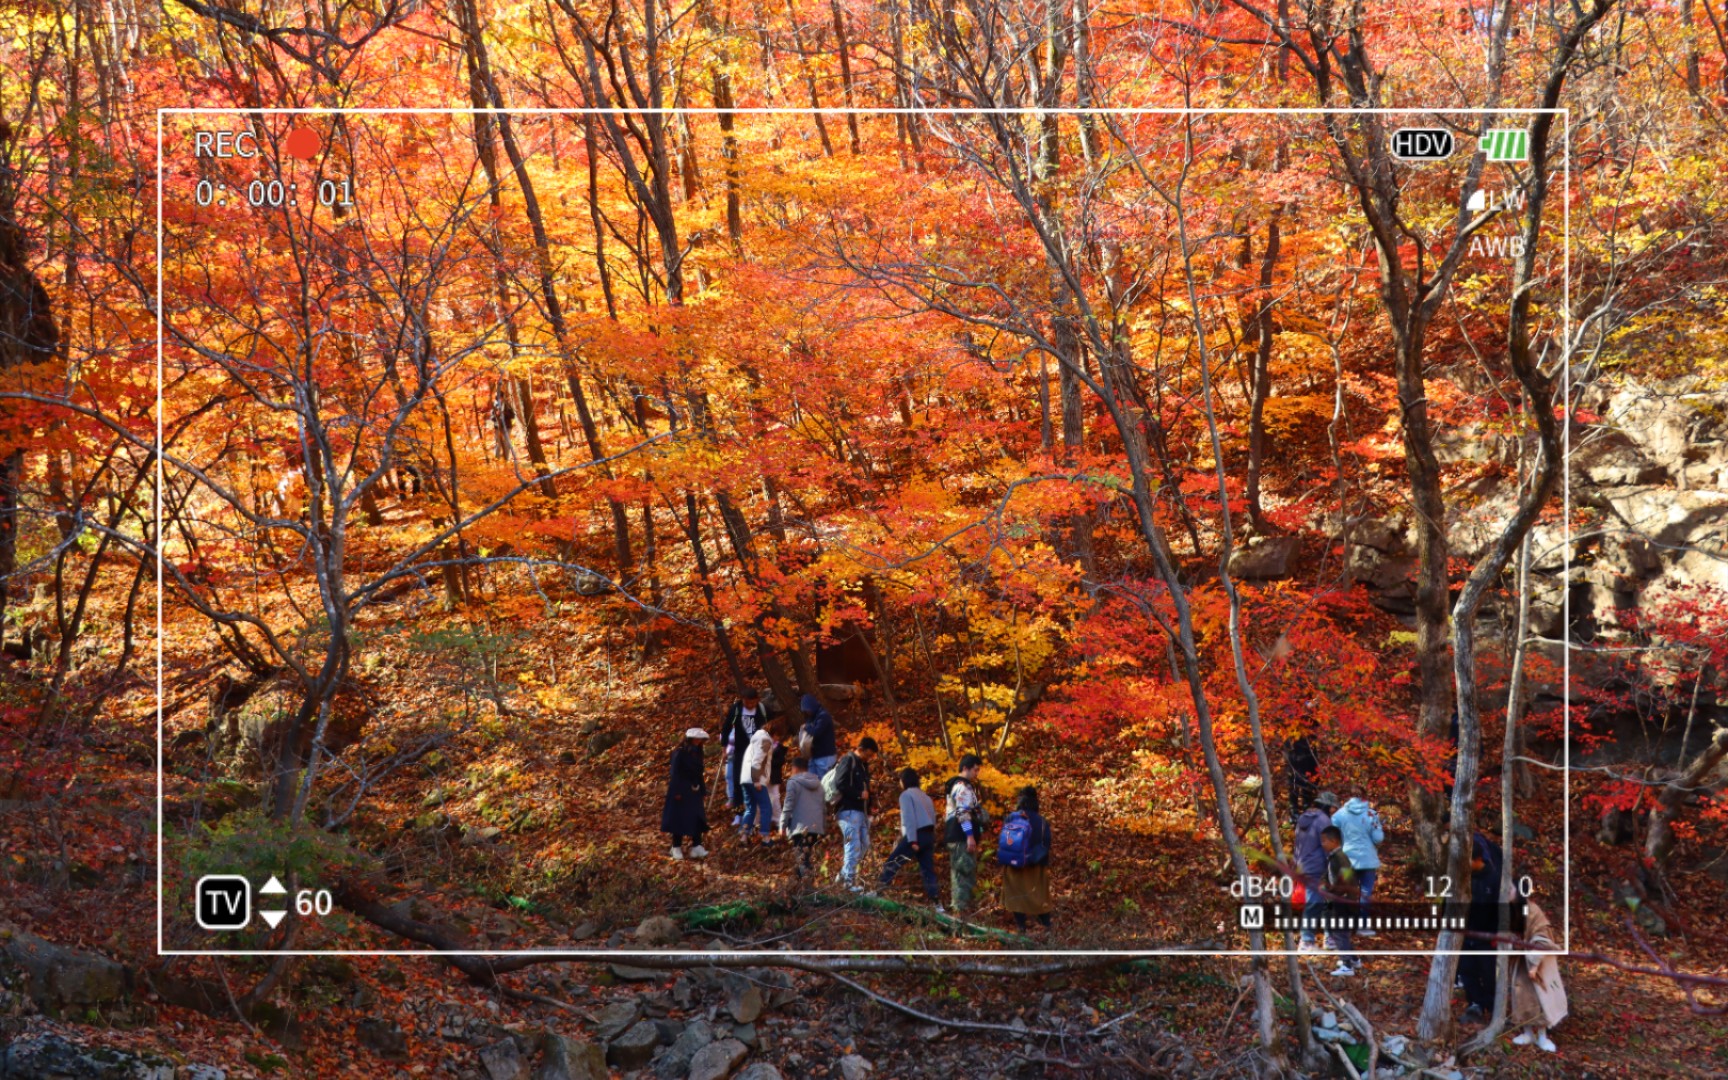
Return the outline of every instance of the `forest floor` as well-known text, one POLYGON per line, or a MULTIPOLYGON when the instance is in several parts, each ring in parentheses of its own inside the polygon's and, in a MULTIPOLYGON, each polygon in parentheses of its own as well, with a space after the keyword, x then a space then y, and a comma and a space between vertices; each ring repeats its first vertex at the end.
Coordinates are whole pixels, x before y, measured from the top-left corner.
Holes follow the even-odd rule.
MULTIPOLYGON (((714 702, 672 698, 667 683, 607 694, 605 727, 625 737, 594 754, 592 725, 516 716, 448 744, 436 766, 400 774, 383 787, 349 838, 372 858, 372 878, 399 909, 486 949, 636 947, 642 919, 748 898, 767 912, 660 943, 685 950, 892 950, 983 948, 996 963, 1036 962, 1021 949, 1239 948, 1219 845, 1195 827, 1192 809, 1144 821, 1117 812, 1094 781, 1124 764, 1030 727, 1015 759, 1038 776, 1057 835, 1054 930, 1031 939, 958 937, 942 927, 824 895, 792 895, 788 852, 747 847, 719 828, 705 863, 671 863, 656 828, 671 734, 692 722, 716 728, 714 702)), ((1239 990, 1248 962, 1231 957, 1158 957, 1138 966, 1008 980, 930 975, 871 977, 875 991, 931 1016, 1084 1033, 1113 1020, 1105 1044, 951 1029, 900 1015, 820 976, 800 975, 753 1023, 730 1030, 731 991, 723 980, 595 962, 556 962, 505 978, 515 998, 428 957, 310 958, 287 977, 274 1005, 243 1020, 142 995, 142 1012, 94 1006, 50 1022, 10 995, 3 1034, 15 1041, 57 1023, 68 1037, 220 1066, 231 1076, 514 1076, 493 1047, 513 1038, 525 1063, 535 1061, 542 1029, 593 1040, 613 1005, 661 1022, 661 1043, 694 1018, 747 1039, 745 1066, 772 1062, 787 1076, 842 1075, 840 1059, 852 1052, 874 1063, 876 1076, 1233 1075, 1250 1067, 1254 1032, 1239 990)), ((221 979, 239 995, 266 972, 266 961, 156 957, 155 732, 146 708, 77 731, 38 735, 30 754, 76 754, 57 794, 0 802, 0 944, 17 931, 191 982, 221 979)), ((1468 1064, 1493 1076, 1728 1076, 1728 1017, 1694 1017, 1675 985, 1594 963, 1565 963, 1572 1008, 1553 1057, 1505 1043, 1468 1064)), ((1636 862, 1631 848, 1603 847, 1586 827, 1571 834, 1573 949, 1645 963, 1613 902, 1636 862)), ((1677 969, 1728 974, 1728 905, 1691 845, 1670 874, 1674 903, 1655 902, 1668 932, 1652 942, 1677 969)), ((1380 1033, 1412 1034, 1428 963, 1422 956, 1368 957, 1358 979, 1331 979, 1324 963, 1303 961, 1311 981, 1361 1008, 1380 1033)), ((1557 791, 1524 804, 1534 836, 1518 867, 1558 886, 1564 843, 1557 791)), ((341 911, 300 931, 299 948, 419 949, 341 911)), ((1402 862, 1412 843, 1401 808, 1389 792, 1378 800, 1389 827, 1381 898, 1415 899, 1421 882, 1402 862)), ((983 860, 976 924, 1007 931, 996 875, 983 860)), ((164 786, 169 823, 212 784, 171 770, 164 786)), ((889 895, 923 910, 914 867, 905 868, 889 895)), ((879 866, 897 827, 892 814, 877 823, 869 873, 879 866)), ((1421 949, 1421 939, 1382 935, 1373 947, 1421 949)), ((840 847, 833 836, 820 856, 831 873, 840 847)), ((170 933, 170 946, 201 948, 196 939, 170 933)), ((937 860, 946 901, 946 859, 937 860)))

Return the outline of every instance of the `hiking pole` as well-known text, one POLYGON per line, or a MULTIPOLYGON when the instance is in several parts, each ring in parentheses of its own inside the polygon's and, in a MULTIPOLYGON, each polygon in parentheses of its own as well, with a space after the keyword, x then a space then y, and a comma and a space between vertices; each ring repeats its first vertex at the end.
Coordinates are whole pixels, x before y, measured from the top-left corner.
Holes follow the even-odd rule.
POLYGON ((714 790, 712 795, 719 795, 727 786, 727 775, 728 775, 726 754, 722 753, 720 764, 718 772, 717 781, 713 786, 714 790))

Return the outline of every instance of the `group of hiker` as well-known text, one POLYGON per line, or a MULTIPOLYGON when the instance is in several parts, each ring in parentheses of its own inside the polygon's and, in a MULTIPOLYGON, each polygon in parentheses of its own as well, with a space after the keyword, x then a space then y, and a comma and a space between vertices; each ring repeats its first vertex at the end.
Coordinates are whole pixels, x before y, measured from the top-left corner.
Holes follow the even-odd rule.
MULTIPOLYGON (((746 845, 789 846, 794 880, 806 884, 815 874, 815 852, 833 821, 843 841, 836 883, 856 894, 876 894, 859 879, 871 846, 871 825, 882 813, 871 776, 882 749, 867 735, 841 756, 833 717, 813 694, 800 700, 801 722, 771 713, 758 693, 751 690, 732 703, 721 724, 725 787, 739 840, 746 845)), ((1309 739, 1296 739, 1286 749, 1295 817, 1292 906, 1300 911, 1300 950, 1335 952, 1334 978, 1359 974, 1356 940, 1376 937, 1372 908, 1386 829, 1364 786, 1352 785, 1347 802, 1318 787, 1319 757, 1309 739)), ((899 834, 876 879, 876 889, 888 889, 905 866, 916 862, 925 897, 940 915, 973 910, 981 855, 986 857, 991 823, 978 782, 982 759, 965 753, 944 789, 940 813, 916 768, 898 770, 899 834), (939 846, 947 852, 950 881, 949 908, 941 904, 936 861, 939 846)), ((1481 1022, 1495 1005, 1498 935, 1507 932, 1537 951, 1554 947, 1547 918, 1533 902, 1502 907, 1503 853, 1489 836, 1477 829, 1472 835, 1470 897, 1457 983, 1467 1001, 1466 1021, 1481 1022), (1503 909, 1510 912, 1510 925, 1501 927, 1503 909)), ((1051 925, 1049 863, 1053 837, 1034 786, 1019 789, 1014 806, 995 833, 995 857, 1003 872, 1002 902, 1020 931, 1051 925)), ((661 830, 671 836, 671 859, 705 858, 708 790, 704 774, 707 731, 691 727, 673 754, 661 830)), ((1512 1022, 1524 1028, 1514 1042, 1553 1051, 1547 1030, 1566 1015, 1564 989, 1553 956, 1518 956, 1510 966, 1512 1022)))
MULTIPOLYGON (((878 805, 871 770, 882 754, 876 739, 864 735, 846 755, 839 754, 834 718, 814 695, 804 695, 800 703, 801 722, 769 713, 759 692, 750 689, 729 706, 721 725, 725 789, 740 843, 771 848, 785 843, 792 851, 792 875, 799 884, 814 878, 817 847, 833 822, 842 840, 836 883, 856 895, 888 888, 905 865, 916 862, 925 898, 939 914, 961 915, 974 909, 979 866, 991 823, 977 779, 984 762, 976 754, 965 754, 944 789, 941 816, 917 769, 906 767, 897 772, 899 833, 872 889, 859 879, 871 846, 871 825, 887 808, 878 805), (935 863, 939 843, 947 852, 950 875, 949 906, 942 905, 935 863)), ((1003 871, 1003 904, 1024 933, 1034 920, 1049 929, 1052 911, 1048 871, 1052 837, 1034 786, 1019 790, 1013 808, 995 834, 995 855, 1003 871)), ((704 770, 708 731, 690 727, 672 755, 660 830, 670 836, 672 860, 707 858, 708 790, 704 770)))
MULTIPOLYGON (((1301 909, 1300 949, 1306 953, 1320 949, 1320 934, 1323 928, 1327 946, 1338 955, 1332 977, 1354 977, 1361 968, 1353 947, 1356 939, 1377 937, 1370 908, 1381 865, 1380 850, 1386 831, 1363 786, 1352 786, 1349 800, 1342 804, 1331 791, 1318 791, 1307 776, 1307 804, 1295 821, 1293 906, 1301 909)), ((1465 1022, 1483 1023, 1493 1010, 1497 987, 1497 934, 1506 931, 1535 951, 1556 949, 1547 917, 1536 904, 1524 900, 1507 908, 1508 926, 1501 928, 1503 874, 1507 873, 1501 847, 1479 828, 1472 835, 1470 890, 1456 986, 1465 993, 1465 1022)), ((1547 1031, 1567 1015, 1565 992, 1554 956, 1520 955, 1510 964, 1510 1019, 1521 1030, 1513 1043, 1557 1050, 1547 1031)), ((1312 749, 1304 745, 1301 759, 1312 762, 1312 749)))

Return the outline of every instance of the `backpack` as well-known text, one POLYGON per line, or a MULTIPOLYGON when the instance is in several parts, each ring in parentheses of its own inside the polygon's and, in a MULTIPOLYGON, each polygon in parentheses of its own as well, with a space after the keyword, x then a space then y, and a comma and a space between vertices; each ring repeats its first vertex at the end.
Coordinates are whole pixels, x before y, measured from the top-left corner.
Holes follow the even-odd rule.
MULTIPOLYGON (((972 810, 966 815, 972 823, 975 834, 982 838, 982 834, 989 824, 990 818, 982 800, 982 791, 974 784, 957 775, 947 780, 944 790, 944 796, 951 808, 953 804, 955 788, 963 784, 971 787, 977 799, 972 810)), ((950 811, 945 816, 945 837, 947 842, 959 843, 964 841, 965 835, 960 823, 960 815, 950 811)))
POLYGON ((850 781, 850 777, 857 767, 857 761, 849 753, 836 762, 833 768, 823 774, 823 800, 830 805, 840 802, 840 797, 851 791, 855 781, 850 781))
POLYGON ((1021 868, 1042 863, 1048 856, 1048 844, 1039 836, 1030 817, 1025 812, 1015 811, 1006 818, 998 838, 997 859, 1002 865, 1015 868, 1021 868))

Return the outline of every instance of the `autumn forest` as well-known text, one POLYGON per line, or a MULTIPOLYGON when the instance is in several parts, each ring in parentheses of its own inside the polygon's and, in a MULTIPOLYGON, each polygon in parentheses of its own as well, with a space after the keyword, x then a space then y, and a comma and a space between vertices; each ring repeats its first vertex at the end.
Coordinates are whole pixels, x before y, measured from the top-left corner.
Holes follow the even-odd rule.
POLYGON ((1728 270, 1722 236, 1728 16, 1714 0, 1430 3, 762 0, 27 1, 0 16, 0 1075, 599 1077, 1712 1075, 1728 1028, 1728 270), (1380 921, 1313 930, 1345 902, 1380 921), (222 922, 222 880, 245 894, 243 916, 222 922))

